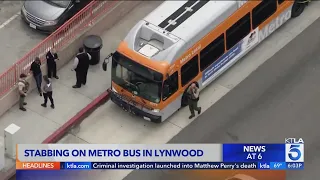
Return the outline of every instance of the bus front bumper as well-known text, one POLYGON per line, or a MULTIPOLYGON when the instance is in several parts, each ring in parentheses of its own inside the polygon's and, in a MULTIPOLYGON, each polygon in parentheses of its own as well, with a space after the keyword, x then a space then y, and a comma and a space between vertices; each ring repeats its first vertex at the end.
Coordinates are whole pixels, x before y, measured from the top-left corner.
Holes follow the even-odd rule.
POLYGON ((162 119, 161 120, 161 116, 158 116, 150 114, 130 104, 122 100, 116 93, 112 92, 111 93, 110 98, 112 102, 113 102, 126 111, 131 113, 144 119, 155 123, 161 123, 162 119))

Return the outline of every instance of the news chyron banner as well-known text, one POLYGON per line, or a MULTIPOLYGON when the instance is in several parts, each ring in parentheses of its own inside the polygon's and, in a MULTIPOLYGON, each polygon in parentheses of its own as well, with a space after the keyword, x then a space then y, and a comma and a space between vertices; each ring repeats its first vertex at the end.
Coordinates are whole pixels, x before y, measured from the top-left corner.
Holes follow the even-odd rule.
POLYGON ((278 170, 300 170, 304 168, 304 141, 300 138, 287 138, 284 144, 165 144, 159 145, 127 144, 120 145, 114 144, 21 144, 17 145, 16 165, 17 173, 17 179, 26 179, 31 177, 34 179, 46 177, 47 180, 54 179, 88 179, 90 175, 96 175, 104 169, 111 170, 182 170, 179 172, 189 172, 227 170, 240 170, 244 171, 259 170, 271 171, 278 170))

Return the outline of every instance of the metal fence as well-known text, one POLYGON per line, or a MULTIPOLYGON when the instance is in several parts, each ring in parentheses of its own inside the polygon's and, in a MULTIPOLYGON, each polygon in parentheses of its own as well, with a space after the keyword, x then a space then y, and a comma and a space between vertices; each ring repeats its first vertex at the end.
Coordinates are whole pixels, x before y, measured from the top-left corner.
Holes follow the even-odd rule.
POLYGON ((53 33, 45 39, 18 61, 10 68, 2 74, 0 76, 0 98, 7 94, 17 83, 20 74, 23 73, 28 74, 31 63, 34 61, 35 57, 39 57, 44 64, 45 55, 48 51, 54 47, 58 51, 62 49, 66 46, 81 34, 89 27, 93 24, 105 13, 112 9, 119 1, 93 1, 84 8, 74 16, 65 23, 58 29, 53 33))

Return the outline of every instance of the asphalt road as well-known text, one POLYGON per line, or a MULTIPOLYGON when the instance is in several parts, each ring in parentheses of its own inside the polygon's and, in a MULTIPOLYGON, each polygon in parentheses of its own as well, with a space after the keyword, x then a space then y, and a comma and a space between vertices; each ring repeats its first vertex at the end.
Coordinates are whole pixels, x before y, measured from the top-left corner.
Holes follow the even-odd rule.
POLYGON ((0 24, 2 24, 9 19, 19 12, 21 7, 23 3, 22 1, 0 1, 0 24))
MULTIPOLYGON (((289 137, 303 137, 305 144, 305 171, 293 171, 287 172, 287 179, 291 180, 312 179, 319 179, 319 175, 317 172, 320 161, 320 134, 318 130, 320 123, 319 119, 320 115, 320 83, 319 79, 320 75, 320 18, 271 58, 262 65, 247 78, 172 139, 169 143, 250 143, 254 142, 261 143, 284 143, 284 138, 289 137)), ((124 180, 139 180, 144 179, 153 180, 162 179, 166 180, 173 179, 186 179, 186 173, 173 173, 169 171, 143 171, 134 171, 127 176, 124 180)))
POLYGON ((0 52, 1 56, 0 61, 0 74, 1 74, 8 69, 15 63, 31 50, 47 36, 46 34, 42 34, 30 28, 27 24, 22 21, 21 17, 20 12, 22 5, 22 1, 15 0, 9 1, 0 1, 0 52))

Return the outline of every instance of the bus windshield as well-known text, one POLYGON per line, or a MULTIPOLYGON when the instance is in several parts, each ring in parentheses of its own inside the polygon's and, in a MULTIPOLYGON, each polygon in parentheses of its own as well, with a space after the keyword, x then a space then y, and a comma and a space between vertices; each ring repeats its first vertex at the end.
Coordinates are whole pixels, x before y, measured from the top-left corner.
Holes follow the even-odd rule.
POLYGON ((112 59, 112 81, 126 90, 134 94, 135 95, 145 99, 154 103, 159 103, 161 98, 161 94, 163 75, 160 73, 150 69, 135 62, 123 55, 118 52, 114 52, 112 59))

